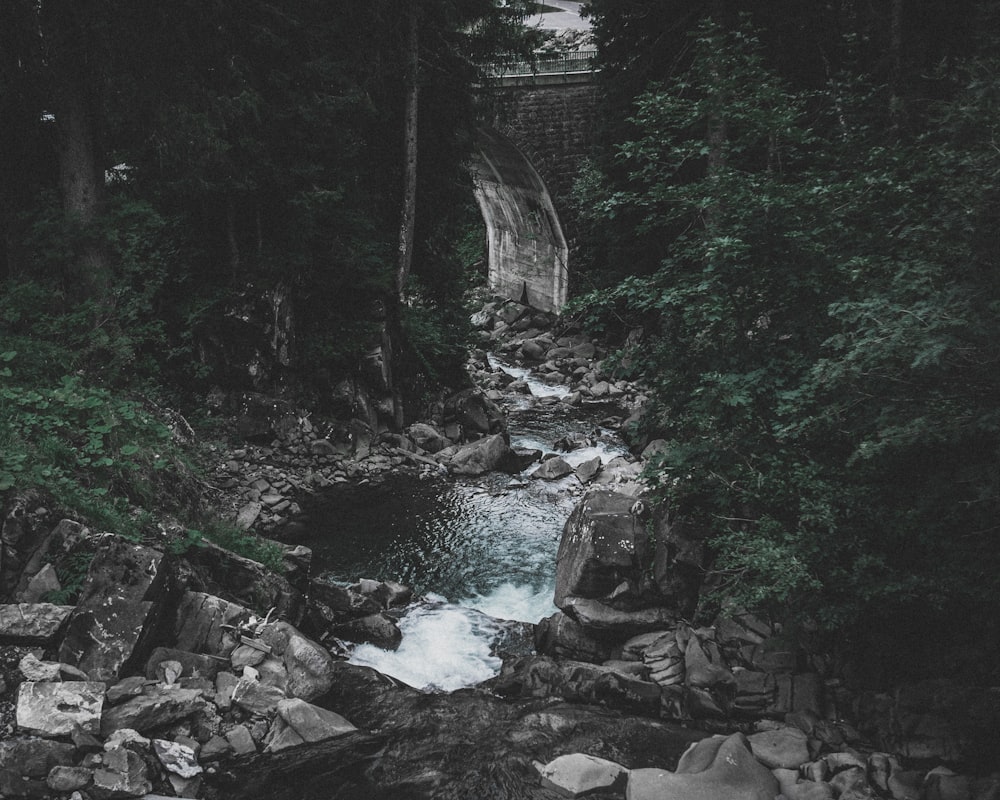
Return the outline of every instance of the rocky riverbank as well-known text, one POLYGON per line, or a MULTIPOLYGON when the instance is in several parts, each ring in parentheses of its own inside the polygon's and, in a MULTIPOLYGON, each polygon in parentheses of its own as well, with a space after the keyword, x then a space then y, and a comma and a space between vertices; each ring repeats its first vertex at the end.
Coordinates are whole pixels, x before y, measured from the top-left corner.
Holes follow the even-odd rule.
POLYGON ((469 360, 475 387, 440 400, 424 420, 401 433, 379 432, 362 420, 326 423, 273 398, 245 397, 236 423, 247 442, 213 454, 212 501, 242 529, 268 534, 283 542, 277 572, 213 545, 188 543, 166 530, 163 542, 130 542, 58 519, 29 497, 10 507, 3 523, 0 598, 0 796, 88 800, 165 795, 215 798, 542 798, 588 796, 640 800, 663 798, 862 798, 986 800, 1000 797, 999 753, 1000 690, 933 681, 875 694, 846 686, 829 660, 775 623, 733 609, 703 625, 691 624, 707 563, 704 542, 643 500, 640 455, 572 468, 559 454, 511 447, 502 406, 513 396, 553 407, 616 400, 624 418, 642 406, 642 392, 603 366, 601 346, 522 306, 497 302, 474 317, 483 348, 469 360), (508 657, 499 676, 479 687, 448 694, 425 694, 364 668, 343 663, 344 641, 398 645, 396 614, 412 600, 407 588, 378 575, 344 588, 314 579, 309 551, 294 544, 299 506, 306 494, 337 483, 376 481, 391 471, 478 476, 499 469, 554 481, 572 475, 581 499, 564 529, 556 567, 556 614, 534 628, 535 654, 508 657), (89 560, 74 606, 42 601, 54 589, 52 564, 68 555, 89 560), (526 394, 529 379, 561 390, 543 401, 526 394), (490 352, 516 366, 504 369, 490 352))

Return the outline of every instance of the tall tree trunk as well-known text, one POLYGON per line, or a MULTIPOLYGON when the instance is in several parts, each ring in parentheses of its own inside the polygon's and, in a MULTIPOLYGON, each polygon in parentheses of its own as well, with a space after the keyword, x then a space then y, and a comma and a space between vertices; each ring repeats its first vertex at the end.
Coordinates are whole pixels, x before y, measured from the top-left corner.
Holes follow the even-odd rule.
POLYGON ((890 123, 894 132, 898 133, 903 126, 905 111, 903 80, 903 0, 892 0, 890 27, 890 82, 889 113, 890 123))
MULTIPOLYGON (((39 20, 49 72, 50 94, 56 126, 60 192, 64 212, 85 230, 97 220, 103 205, 104 177, 100 130, 99 78, 94 66, 96 55, 89 51, 92 41, 85 23, 86 15, 69 0, 52 0, 39 4, 39 20)), ((98 302, 99 306, 109 306, 112 301, 112 286, 109 255, 97 236, 85 236, 75 279, 81 294, 98 302)), ((99 311, 98 325, 103 323, 103 314, 99 311)))
MULTIPOLYGON (((401 315, 405 286, 412 266, 415 226, 417 183, 419 82, 419 32, 418 13, 414 0, 406 4, 405 74, 404 141, 404 162, 403 187, 398 246, 398 258, 395 283, 396 297, 392 299, 387 320, 389 345, 391 349, 393 365, 393 375, 399 376, 400 349, 402 341, 401 315)), ((405 416, 401 387, 394 380, 392 390, 394 423, 399 430, 404 426, 405 416)))

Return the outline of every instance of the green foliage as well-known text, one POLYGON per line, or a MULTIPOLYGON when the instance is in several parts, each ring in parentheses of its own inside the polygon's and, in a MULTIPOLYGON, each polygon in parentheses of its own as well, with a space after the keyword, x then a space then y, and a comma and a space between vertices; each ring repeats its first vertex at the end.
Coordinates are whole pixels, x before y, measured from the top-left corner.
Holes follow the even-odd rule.
POLYGON ((691 68, 679 78, 652 86, 635 103, 634 138, 618 146, 615 172, 592 169, 581 186, 595 225, 615 230, 625 219, 639 235, 660 243, 656 269, 574 302, 578 313, 596 327, 643 326, 646 340, 622 356, 634 362, 653 395, 646 431, 672 443, 646 476, 677 512, 714 533, 718 591, 750 607, 801 614, 832 630, 848 630, 873 619, 902 619, 920 605, 930 614, 959 606, 993 614, 1000 588, 996 520, 1000 511, 1000 348, 1000 245, 992 231, 1000 203, 996 189, 996 65, 973 61, 955 98, 928 106, 920 129, 887 145, 884 93, 858 76, 840 77, 821 92, 792 91, 767 65, 749 27, 723 31, 707 23, 696 34, 691 68))
POLYGON ((5 381, 0 387, 0 491, 33 487, 50 494, 61 508, 77 512, 96 525, 135 538, 140 535, 143 519, 134 515, 129 506, 149 499, 152 476, 159 471, 172 469, 174 455, 169 431, 137 402, 123 398, 106 389, 87 384, 79 376, 65 375, 56 385, 18 382, 18 352, 3 350, 5 381))
POLYGON ((236 527, 217 518, 213 518, 205 522, 202 530, 188 530, 186 536, 193 546, 202 538, 239 555, 259 562, 271 571, 280 573, 283 568, 283 550, 279 545, 236 527))

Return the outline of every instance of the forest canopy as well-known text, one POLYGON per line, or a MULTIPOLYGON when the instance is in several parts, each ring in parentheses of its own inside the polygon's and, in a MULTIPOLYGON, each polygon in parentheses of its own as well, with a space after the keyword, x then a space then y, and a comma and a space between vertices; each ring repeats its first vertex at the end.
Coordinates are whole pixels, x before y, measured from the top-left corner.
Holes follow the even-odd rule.
MULTIPOLYGON (((708 532, 718 557, 710 578, 720 597, 843 634, 857 649, 931 651, 938 635, 975 646, 995 640, 1000 568, 1000 284, 998 116, 997 15, 988 5, 822 3, 805 9, 790 3, 590 3, 602 54, 608 107, 605 143, 577 184, 578 210, 588 221, 586 280, 601 288, 574 301, 593 328, 625 340, 619 367, 651 386, 651 401, 641 422, 640 441, 665 440, 648 478, 679 520, 708 532)), ((948 654, 956 663, 978 658, 960 649, 948 654)))

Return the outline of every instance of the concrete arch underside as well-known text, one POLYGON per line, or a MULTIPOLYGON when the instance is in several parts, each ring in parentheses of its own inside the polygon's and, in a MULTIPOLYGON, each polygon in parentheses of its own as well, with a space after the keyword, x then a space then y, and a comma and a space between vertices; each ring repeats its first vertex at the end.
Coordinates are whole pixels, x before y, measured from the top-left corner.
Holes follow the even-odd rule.
POLYGON ((477 142, 470 168, 474 181, 476 198, 486 225, 488 246, 488 277, 491 288, 499 295, 528 304, 540 310, 559 312, 566 302, 568 247, 551 197, 542 179, 527 157, 507 138, 492 129, 482 127, 477 133, 477 142))

